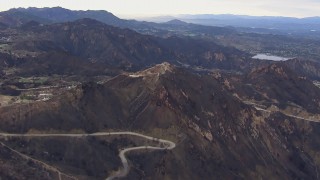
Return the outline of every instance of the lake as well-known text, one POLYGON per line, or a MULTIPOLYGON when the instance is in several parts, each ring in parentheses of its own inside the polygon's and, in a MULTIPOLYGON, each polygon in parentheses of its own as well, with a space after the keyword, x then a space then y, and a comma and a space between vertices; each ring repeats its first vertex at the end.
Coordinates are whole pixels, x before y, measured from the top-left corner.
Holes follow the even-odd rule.
POLYGON ((252 57, 254 59, 266 60, 279 61, 285 61, 290 59, 292 58, 288 58, 277 56, 266 54, 258 54, 252 57))

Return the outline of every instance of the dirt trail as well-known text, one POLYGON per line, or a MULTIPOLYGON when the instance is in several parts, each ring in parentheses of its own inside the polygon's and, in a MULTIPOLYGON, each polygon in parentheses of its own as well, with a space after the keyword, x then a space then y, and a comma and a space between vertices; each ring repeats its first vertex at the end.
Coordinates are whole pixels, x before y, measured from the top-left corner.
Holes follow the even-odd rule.
MULTIPOLYGON (((141 137, 150 140, 159 142, 161 145, 160 147, 152 146, 142 146, 126 148, 120 151, 119 156, 122 162, 123 166, 123 168, 122 168, 114 174, 106 178, 106 180, 111 180, 117 178, 125 177, 129 172, 130 168, 128 161, 125 155, 127 152, 145 149, 156 150, 170 150, 176 147, 176 145, 174 142, 162 139, 160 139, 133 132, 96 132, 98 133, 86 134, 16 134, 4 133, 0 133, 0 137, 84 137, 99 136, 122 135, 128 135, 141 137)), ((47 169, 58 173, 59 180, 61 180, 62 175, 72 179, 78 179, 74 177, 61 172, 60 170, 43 162, 23 154, 11 148, 4 144, 5 143, 0 142, 1 145, 20 155, 22 157, 28 160, 31 160, 37 163, 42 165, 43 167, 47 169)))

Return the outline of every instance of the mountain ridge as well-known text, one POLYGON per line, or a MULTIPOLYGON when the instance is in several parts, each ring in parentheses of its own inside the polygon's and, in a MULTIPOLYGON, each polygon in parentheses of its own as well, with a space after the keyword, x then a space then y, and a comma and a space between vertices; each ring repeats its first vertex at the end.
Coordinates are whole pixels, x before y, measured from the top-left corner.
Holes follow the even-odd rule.
MULTIPOLYGON (((317 165, 304 161, 302 158, 317 151, 310 143, 320 143, 316 141, 308 141, 303 147, 303 128, 310 128, 307 136, 316 136, 319 125, 310 122, 305 122, 303 127, 299 125, 302 120, 295 120, 280 113, 273 113, 267 116, 257 110, 252 106, 246 104, 224 88, 214 76, 194 74, 183 68, 175 67, 165 62, 134 74, 121 74, 101 84, 91 83, 85 83, 62 95, 45 102, 37 102, 26 105, 17 105, 0 109, 1 131, 22 133, 27 132, 31 129, 35 131, 49 131, 68 132, 78 130, 89 132, 103 131, 109 129, 133 130, 167 139, 171 139, 178 145, 172 151, 156 152, 149 154, 133 154, 128 156, 133 165, 139 169, 132 169, 129 173, 128 178, 139 179, 143 177, 152 177, 156 179, 193 179, 198 177, 209 178, 235 178, 240 176, 244 178, 271 177, 276 179, 301 177, 308 178, 315 178, 317 165), (140 166, 146 162, 149 166, 140 166), (272 138, 279 138, 273 142, 272 138)), ((26 142, 20 139, 15 140, 11 139, 6 142, 20 150, 24 149, 16 143, 21 143, 30 148, 24 152, 35 158, 43 159, 60 167, 61 163, 65 166, 72 166, 77 170, 65 169, 65 173, 75 176, 81 171, 84 178, 99 178, 106 177, 106 168, 108 173, 117 168, 113 164, 119 164, 119 160, 109 157, 113 155, 117 157, 116 148, 124 147, 116 144, 125 140, 105 141, 98 139, 90 139, 90 146, 83 146, 87 151, 80 151, 85 154, 89 152, 96 152, 90 156, 81 156, 84 161, 89 161, 86 157, 97 157, 98 152, 107 151, 109 155, 103 153, 103 157, 108 158, 109 162, 97 161, 90 161, 91 165, 83 163, 73 163, 73 158, 79 157, 81 153, 70 153, 77 147, 81 145, 83 140, 74 141, 72 146, 43 146, 49 141, 45 140, 30 140, 26 142), (57 155, 48 157, 35 153, 40 149, 57 155), (33 148, 36 143, 39 149, 33 148)), ((52 138, 49 142, 57 144, 70 141, 52 138)), ((127 139, 127 143, 132 142, 127 139)))

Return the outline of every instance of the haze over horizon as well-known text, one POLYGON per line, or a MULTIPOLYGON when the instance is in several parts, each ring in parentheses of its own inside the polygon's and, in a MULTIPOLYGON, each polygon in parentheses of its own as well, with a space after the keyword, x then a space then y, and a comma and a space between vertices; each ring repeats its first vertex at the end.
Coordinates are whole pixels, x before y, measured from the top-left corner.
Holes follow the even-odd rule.
POLYGON ((78 0, 76 4, 75 2, 70 0, 60 0, 56 1, 50 0, 44 0, 40 1, 36 0, 30 0, 26 1, 18 0, 0 0, 1 6, 0 11, 4 11, 13 8, 17 8, 21 7, 25 8, 32 7, 55 7, 59 6, 65 8, 73 10, 106 10, 122 18, 149 17, 153 16, 187 14, 233 14, 240 15, 263 16, 273 16, 296 17, 300 18, 307 17, 320 16, 320 1, 314 0, 284 0, 280 1, 274 0, 265 1, 249 0, 242 0, 241 2, 236 0, 227 0, 223 1, 213 0, 200 0, 196 1, 186 0, 164 0, 160 1, 152 0, 126 0, 112 1, 108 0, 104 1, 96 0, 91 0, 90 2, 83 0, 78 0))

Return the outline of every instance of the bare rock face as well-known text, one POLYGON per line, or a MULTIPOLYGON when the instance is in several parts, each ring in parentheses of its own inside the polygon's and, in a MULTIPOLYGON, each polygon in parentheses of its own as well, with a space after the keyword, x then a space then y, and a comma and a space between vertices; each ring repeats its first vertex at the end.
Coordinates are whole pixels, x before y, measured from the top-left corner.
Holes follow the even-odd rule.
POLYGON ((296 59, 292 59, 294 60, 285 61, 284 64, 295 72, 301 75, 301 76, 308 77, 308 79, 320 80, 320 64, 317 62, 304 60, 296 59))
POLYGON ((129 75, 131 77, 152 77, 156 76, 159 77, 161 75, 165 74, 167 72, 172 72, 173 68, 173 65, 171 65, 167 62, 165 62, 160 64, 159 64, 145 70, 134 73, 129 75))
MULTIPOLYGON (((250 73, 248 73, 244 79, 232 82, 239 85, 235 89, 238 93, 243 94, 243 93, 247 94, 249 98, 259 101, 275 102, 280 109, 284 109, 291 104, 295 104, 302 107, 308 111, 314 113, 320 112, 320 108, 314 100, 316 98, 318 103, 320 100, 320 92, 318 88, 307 78, 302 78, 295 72, 288 68, 285 64, 281 63, 278 63, 263 67, 262 67, 250 73), (248 92, 253 90, 257 93, 248 92), (247 84, 249 86, 243 86, 243 84, 247 84), (242 91, 246 89, 247 92, 242 91)), ((269 103, 268 107, 274 105, 269 103)))
POLYGON ((226 58, 224 54, 220 52, 221 53, 214 53, 214 55, 215 59, 219 61, 223 61, 227 59, 226 58))

